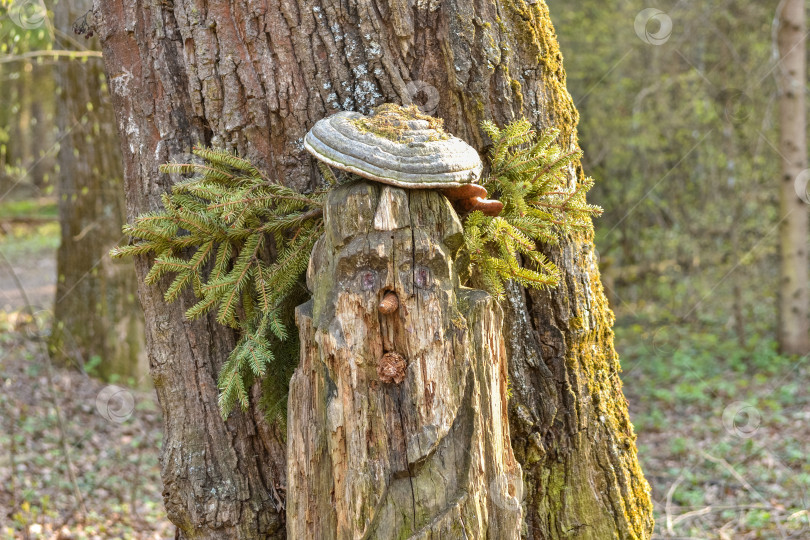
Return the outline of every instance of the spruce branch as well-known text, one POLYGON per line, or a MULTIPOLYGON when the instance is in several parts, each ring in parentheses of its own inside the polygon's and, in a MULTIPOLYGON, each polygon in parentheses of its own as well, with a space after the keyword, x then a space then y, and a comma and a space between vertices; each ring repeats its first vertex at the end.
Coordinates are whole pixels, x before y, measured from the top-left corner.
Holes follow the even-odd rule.
POLYGON ((465 218, 463 256, 471 263, 470 275, 477 275, 487 290, 496 297, 502 297, 505 281, 513 280, 526 287, 541 288, 555 286, 559 279, 559 272, 555 265, 537 250, 537 242, 552 244, 571 231, 591 228, 591 217, 601 214, 601 208, 585 203, 585 194, 594 183, 590 178, 570 188, 564 172, 582 156, 579 149, 563 150, 554 143, 560 131, 552 129, 538 136, 529 122, 524 119, 500 128, 490 121, 482 122, 482 129, 492 139, 493 145, 490 154, 490 176, 483 182, 490 192, 504 204, 504 209, 499 217, 489 217, 480 212, 473 212, 465 218), (529 267, 520 265, 521 258, 529 263, 529 267))
POLYGON ((123 229, 134 241, 111 251, 114 257, 154 255, 154 261, 145 281, 156 285, 164 276, 175 275, 163 295, 167 302, 175 301, 188 288, 198 300, 186 313, 186 318, 195 319, 214 311, 218 323, 238 329, 241 337, 219 374, 219 406, 224 417, 237 405, 244 409, 248 406, 247 388, 258 378, 286 377, 285 381, 266 385, 272 388, 286 387, 297 353, 290 358, 290 349, 282 344, 287 340, 297 341, 292 311, 288 305, 291 300, 300 301, 300 285, 313 245, 323 230, 323 204, 327 190, 304 194, 270 181, 250 161, 226 151, 207 148, 194 148, 194 154, 202 159, 202 163, 173 163, 162 166, 161 172, 193 175, 174 185, 171 192, 162 196, 163 210, 142 215, 123 229), (281 363, 281 369, 267 369, 277 362, 281 363))

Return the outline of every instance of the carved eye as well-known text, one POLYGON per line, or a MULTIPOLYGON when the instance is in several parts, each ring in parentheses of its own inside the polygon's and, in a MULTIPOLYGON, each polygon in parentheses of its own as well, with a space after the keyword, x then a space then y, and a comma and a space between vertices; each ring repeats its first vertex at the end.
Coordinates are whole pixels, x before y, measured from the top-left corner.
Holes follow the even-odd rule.
POLYGON ((366 291, 375 289, 377 279, 376 272, 369 270, 365 270, 360 272, 360 285, 361 289, 366 291))
POLYGON ((431 272, 429 268, 424 266, 416 266, 414 269, 414 283, 417 288, 429 288, 432 284, 432 276, 431 272))

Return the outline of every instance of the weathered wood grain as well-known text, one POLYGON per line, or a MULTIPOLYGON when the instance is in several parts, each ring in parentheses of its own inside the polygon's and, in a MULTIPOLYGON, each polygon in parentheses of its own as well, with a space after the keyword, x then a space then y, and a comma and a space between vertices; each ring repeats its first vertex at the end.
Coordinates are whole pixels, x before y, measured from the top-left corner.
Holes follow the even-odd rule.
POLYGON ((522 483, 521 470, 511 451, 507 411, 507 376, 500 307, 484 292, 461 288, 451 257, 459 245, 461 225, 447 199, 436 191, 401 189, 357 181, 330 194, 326 212, 326 235, 316 246, 308 277, 313 299, 297 310, 301 339, 301 363, 292 380, 289 399, 287 525, 289 538, 357 539, 362 538, 515 539, 520 536, 522 483), (402 383, 380 381, 378 365, 386 353, 396 353, 408 362, 402 383), (380 313, 380 299, 393 291, 399 299, 398 309, 388 314, 380 313), (397 223, 396 228, 378 224, 397 223))

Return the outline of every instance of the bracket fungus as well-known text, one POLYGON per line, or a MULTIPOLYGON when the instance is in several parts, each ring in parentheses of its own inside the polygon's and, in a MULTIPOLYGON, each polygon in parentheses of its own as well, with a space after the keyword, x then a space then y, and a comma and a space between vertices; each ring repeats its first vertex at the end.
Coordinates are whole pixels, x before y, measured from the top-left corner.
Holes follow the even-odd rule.
POLYGON ((405 107, 393 104, 383 104, 375 109, 372 115, 366 116, 356 112, 342 111, 317 122, 304 138, 304 147, 317 159, 335 168, 372 180, 408 189, 441 189, 461 212, 480 210, 488 215, 498 215, 503 207, 502 202, 486 199, 487 193, 485 187, 474 184, 481 176, 483 165, 478 152, 464 141, 445 132, 441 120, 422 114, 415 106, 405 107))

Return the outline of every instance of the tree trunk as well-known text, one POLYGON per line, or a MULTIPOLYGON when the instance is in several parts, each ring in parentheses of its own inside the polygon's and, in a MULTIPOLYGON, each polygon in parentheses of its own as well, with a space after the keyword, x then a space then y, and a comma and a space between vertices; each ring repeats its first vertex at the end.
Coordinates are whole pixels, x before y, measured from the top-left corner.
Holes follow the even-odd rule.
MULTIPOLYGON (((86 62, 62 61, 57 66, 57 114, 60 142, 57 160, 59 166, 58 179, 59 213, 61 241, 57 256, 57 285, 50 350, 55 361, 63 365, 81 366, 97 356, 96 372, 105 379, 114 374, 140 382, 147 370, 143 344, 143 321, 133 293, 136 286, 136 277, 131 264, 111 261, 108 251, 120 243, 124 211, 124 203, 120 188, 122 175, 118 146, 115 142, 114 119, 106 89, 102 62, 92 59, 86 62)), ((91 6, 91 2, 59 2, 55 7, 55 25, 64 32, 72 32, 72 22, 91 6)))
MULTIPOLYGON (((566 90, 561 57, 545 3, 502 1, 481 4, 463 0, 409 4, 383 1, 237 0, 227 3, 198 0, 157 3, 140 0, 96 0, 101 38, 122 140, 128 217, 157 208, 172 179, 158 172, 159 164, 187 153, 195 142, 233 149, 265 169, 270 177, 299 189, 312 185, 318 172, 302 145, 302 138, 315 121, 342 108, 367 112, 378 103, 419 101, 430 112, 444 119, 446 128, 484 152, 488 143, 478 125, 488 117, 501 125, 523 114, 540 128, 559 126, 563 146, 576 144, 576 111, 566 90)), ((525 476, 525 538, 648 538, 653 524, 649 490, 637 462, 635 440, 619 378, 619 361, 613 348, 612 319, 600 282, 591 235, 582 234, 547 249, 564 276, 558 288, 541 293, 512 288, 504 308, 508 367, 513 396, 508 405, 512 444, 525 476)), ((209 319, 193 322, 182 319, 191 297, 167 306, 162 297, 163 288, 138 285, 146 317, 151 365, 165 420, 163 475, 167 510, 186 538, 283 538, 283 509, 278 498, 286 484, 284 443, 276 427, 264 425, 255 409, 220 420, 216 405, 216 375, 235 337, 209 319)), ((144 258, 136 264, 143 278, 150 262, 144 258)), ((572 170, 572 183, 582 173, 572 170)))
POLYGON ((780 250, 781 260, 779 338, 782 353, 802 355, 810 353, 810 295, 808 257, 808 180, 805 97, 806 87, 805 0, 784 0, 780 5, 778 36, 778 44, 780 59, 777 75, 780 91, 780 151, 783 175, 780 190, 780 250))
POLYGON ((35 196, 36 191, 28 173, 29 169, 33 162, 32 157, 32 127, 31 123, 32 115, 32 95, 33 64, 29 62, 21 62, 21 69, 16 84, 19 93, 15 118, 17 124, 16 141, 15 148, 17 152, 16 163, 19 168, 18 176, 21 180, 17 188, 23 188, 17 193, 28 197, 35 196))
POLYGON ((12 135, 12 131, 10 123, 10 111, 13 95, 10 75, 8 67, 0 65, 0 102, 10 104, 5 107, 0 107, 0 192, 5 193, 9 190, 13 182, 11 175, 7 173, 11 163, 10 139, 12 135))
MULTIPOLYGON (((53 119, 56 108, 52 98, 54 88, 53 65, 34 65, 33 75, 35 92, 32 104, 32 124, 31 133, 33 162, 29 171, 29 176, 33 185, 38 189, 34 190, 39 198, 46 193, 47 184, 53 177, 54 158, 50 153, 55 140, 53 119)), ((115 163, 120 172, 120 167, 115 163)))
POLYGON ((460 288, 452 257, 463 241, 461 223, 446 198, 436 191, 409 191, 360 181, 332 191, 325 212, 326 232, 313 251, 307 280, 314 298, 297 310, 301 342, 301 364, 291 383, 289 400, 287 513, 289 538, 353 539, 358 538, 519 538, 521 518, 522 474, 511 450, 507 413, 506 355, 501 331, 502 317, 496 303, 482 291, 460 288), (383 299, 396 295, 393 311, 377 309, 383 299))
POLYGON ((7 88, 8 95, 9 113, 3 128, 7 128, 7 139, 5 144, 6 162, 8 168, 3 188, 3 193, 16 197, 30 196, 30 190, 25 180, 23 173, 25 146, 24 140, 27 134, 27 130, 24 121, 23 104, 28 75, 24 71, 17 73, 17 77, 13 78, 10 74, 10 70, 6 69, 8 80, 2 85, 7 88))

